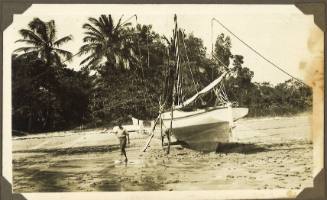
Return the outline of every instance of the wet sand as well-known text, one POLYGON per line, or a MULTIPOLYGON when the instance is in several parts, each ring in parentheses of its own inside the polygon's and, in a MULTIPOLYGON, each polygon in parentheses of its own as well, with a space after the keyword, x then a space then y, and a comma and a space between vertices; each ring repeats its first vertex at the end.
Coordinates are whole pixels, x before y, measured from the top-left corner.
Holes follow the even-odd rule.
POLYGON ((131 144, 127 147, 128 163, 117 161, 120 159, 118 141, 113 134, 101 133, 101 129, 82 131, 72 131, 33 135, 22 137, 14 137, 13 142, 13 188, 15 192, 56 192, 101 191, 148 191, 171 190, 208 190, 231 189, 299 189, 312 186, 312 144, 306 140, 310 131, 310 115, 300 115, 302 116, 253 119, 243 119, 238 121, 233 132, 233 143, 221 147, 218 152, 205 153, 192 150, 179 145, 172 146, 170 155, 166 155, 161 146, 161 141, 155 136, 146 152, 141 152, 149 135, 138 133, 131 133, 131 144))

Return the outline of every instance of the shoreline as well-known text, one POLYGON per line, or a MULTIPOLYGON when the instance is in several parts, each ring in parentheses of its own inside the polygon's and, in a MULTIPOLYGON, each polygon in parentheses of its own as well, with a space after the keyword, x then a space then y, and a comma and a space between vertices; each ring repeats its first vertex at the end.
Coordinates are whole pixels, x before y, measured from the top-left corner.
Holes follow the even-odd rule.
MULTIPOLYGON (((104 125, 103 126, 95 128, 82 128, 84 129, 77 128, 81 126, 75 126, 77 127, 68 130, 56 131, 43 132, 35 133, 31 133, 24 131, 14 130, 11 132, 18 132, 23 134, 25 135, 12 135, 13 139, 15 139, 28 136, 32 136, 48 134, 62 133, 73 132, 71 133, 76 133, 88 131, 102 130, 106 128, 108 128, 108 130, 110 130, 115 126, 110 126, 108 127, 104 125)), ((273 116, 269 115, 265 116, 252 116, 250 117, 246 116, 243 118, 242 119, 243 121, 248 120, 261 120, 274 118, 277 119, 287 118, 294 117, 304 117, 309 115, 310 117, 312 114, 312 112, 301 112, 299 113, 287 115, 279 115, 273 116)), ((124 124, 127 125, 132 125, 130 121, 128 124, 124 124)), ((146 128, 152 128, 147 126, 146 126, 146 128)), ((238 121, 241 119, 237 120, 238 121)))
POLYGON ((60 192, 97 191, 166 191, 238 189, 298 189, 313 186, 312 173, 312 144, 306 141, 305 136, 310 129, 309 116, 301 116, 277 120, 272 118, 268 120, 241 120, 237 122, 238 126, 235 130, 235 141, 216 152, 207 153, 195 151, 179 145, 173 145, 168 156, 161 146, 161 140, 154 137, 146 152, 141 152, 149 136, 144 134, 130 133, 131 145, 127 147, 128 163, 120 162, 118 140, 114 135, 105 133, 101 134, 96 130, 70 134, 62 133, 56 137, 27 138, 23 140, 13 140, 13 187, 15 192, 60 192), (298 128, 292 125, 298 123, 298 128))

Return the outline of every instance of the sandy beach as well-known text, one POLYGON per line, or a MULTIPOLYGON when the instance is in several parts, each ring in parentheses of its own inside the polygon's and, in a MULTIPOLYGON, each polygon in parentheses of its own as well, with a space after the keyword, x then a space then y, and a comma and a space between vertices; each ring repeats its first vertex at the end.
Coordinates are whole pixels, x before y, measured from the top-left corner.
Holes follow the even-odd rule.
POLYGON ((200 190, 239 189, 299 189, 312 186, 312 156, 312 144, 307 139, 311 129, 310 114, 305 114, 292 117, 279 117, 242 119, 236 122, 236 126, 233 131, 233 142, 220 148, 218 152, 205 153, 192 150, 179 145, 172 146, 170 155, 166 155, 161 146, 161 141, 155 136, 146 152, 141 152, 149 136, 141 133, 130 133, 131 143, 127 149, 128 163, 119 162, 120 157, 118 141, 114 134, 101 133, 102 129, 98 129, 79 131, 69 131, 44 134, 39 134, 13 138, 13 186, 14 192, 66 192, 89 191, 125 191, 200 190))

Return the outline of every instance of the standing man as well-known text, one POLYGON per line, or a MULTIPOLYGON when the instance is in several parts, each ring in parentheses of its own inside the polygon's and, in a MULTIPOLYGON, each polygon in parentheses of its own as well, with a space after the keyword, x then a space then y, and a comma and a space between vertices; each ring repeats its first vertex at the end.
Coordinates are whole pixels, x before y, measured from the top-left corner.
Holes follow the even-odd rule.
POLYGON ((126 148, 126 143, 130 144, 129 134, 127 130, 122 127, 121 123, 119 123, 118 126, 113 129, 114 134, 115 133, 119 140, 120 144, 121 156, 124 155, 125 157, 125 162, 127 162, 128 161, 125 148, 126 148))

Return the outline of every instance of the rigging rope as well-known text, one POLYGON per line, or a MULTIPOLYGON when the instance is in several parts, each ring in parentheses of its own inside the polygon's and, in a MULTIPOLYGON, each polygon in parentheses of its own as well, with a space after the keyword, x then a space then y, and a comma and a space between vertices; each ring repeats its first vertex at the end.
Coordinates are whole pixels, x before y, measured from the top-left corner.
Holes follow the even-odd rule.
MULTIPOLYGON (((141 81, 144 86, 145 90, 146 93, 149 94, 148 88, 145 83, 144 79, 145 79, 144 71, 142 63, 142 58, 140 46, 140 37, 139 35, 137 42, 138 49, 139 53, 139 62, 142 73, 142 79, 141 81)), ((148 31, 146 32, 147 36, 147 61, 148 69, 150 65, 149 60, 149 53, 148 36, 148 31)), ((156 107, 150 99, 146 98, 146 95, 142 92, 143 97, 145 104, 147 101, 151 103, 151 107, 156 107)), ((137 28, 138 20, 137 16, 136 14, 129 18, 130 19, 135 16, 136 26, 137 28)), ((126 21, 128 21, 127 19, 126 21)), ((141 34, 141 31, 140 32, 141 34)))
MULTIPOLYGON (((180 64, 179 47, 178 40, 179 42, 179 32, 180 34, 177 23, 177 19, 176 14, 174 18, 175 23, 174 38, 174 45, 175 53, 176 65, 175 80, 177 80, 177 81, 174 87, 175 88, 173 91, 173 99, 175 99, 175 96, 177 96, 177 103, 179 104, 181 96, 180 98, 180 94, 181 84, 180 64)), ((173 101, 174 104, 174 100, 173 101)))
POLYGON ((185 41, 183 36, 182 39, 186 55, 186 57, 188 65, 191 75, 193 83, 195 86, 196 92, 198 92, 198 88, 197 90, 198 86, 198 83, 195 83, 195 81, 193 73, 191 68, 189 59, 187 51, 185 41))
MULTIPOLYGON (((292 78, 305 85, 308 85, 301 80, 288 73, 288 72, 283 69, 276 64, 274 63, 264 56, 259 52, 255 49, 249 45, 235 34, 223 24, 218 20, 216 18, 212 18, 212 24, 214 20, 215 21, 218 23, 226 30, 241 42, 251 50, 263 59, 275 67, 279 70, 292 78)), ((213 44, 212 47, 213 49, 213 44)))

